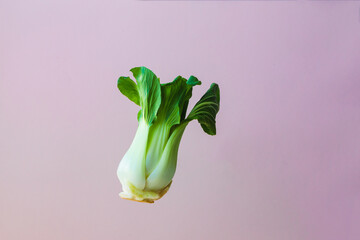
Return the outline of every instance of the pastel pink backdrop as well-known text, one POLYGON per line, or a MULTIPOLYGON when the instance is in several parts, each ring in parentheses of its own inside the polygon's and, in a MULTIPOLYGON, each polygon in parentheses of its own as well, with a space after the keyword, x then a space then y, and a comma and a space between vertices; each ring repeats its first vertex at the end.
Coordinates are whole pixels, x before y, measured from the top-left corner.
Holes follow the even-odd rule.
POLYGON ((0 0, 0 240, 67 240, 164 239, 325 240, 359 240, 360 204, 360 41, 359 2, 266 1, 246 2, 114 1, 40 1, 0 0), (193 74, 204 83, 195 88, 191 107, 214 81, 221 87, 221 108, 217 120, 218 136, 207 136, 196 122, 191 123, 185 133, 180 148, 178 166, 172 187, 163 199, 151 205, 122 200, 118 196, 121 186, 116 177, 117 165, 131 142, 137 126, 136 117, 138 108, 119 93, 116 87, 117 77, 129 74, 129 68, 142 65, 149 67, 166 83, 180 74, 187 77, 193 74))

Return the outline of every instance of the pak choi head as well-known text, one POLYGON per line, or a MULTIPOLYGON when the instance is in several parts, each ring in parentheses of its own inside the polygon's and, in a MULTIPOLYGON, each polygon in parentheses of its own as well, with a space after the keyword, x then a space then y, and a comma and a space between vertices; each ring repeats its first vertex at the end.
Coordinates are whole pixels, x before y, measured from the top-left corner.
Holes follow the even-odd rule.
POLYGON ((123 192, 119 193, 121 197, 126 199, 152 203, 156 200, 160 199, 168 190, 172 182, 176 169, 178 152, 181 139, 186 127, 192 120, 196 119, 207 134, 212 135, 216 134, 215 118, 219 110, 220 96, 219 88, 217 84, 213 83, 208 90, 196 104, 187 116, 186 115, 188 104, 192 94, 192 87, 202 84, 196 77, 192 76, 188 79, 178 76, 174 81, 164 84, 160 84, 159 78, 150 70, 144 67, 137 67, 130 70, 135 78, 136 82, 127 77, 120 77, 118 80, 118 87, 121 93, 136 104, 140 106, 140 110, 137 117, 138 123, 138 128, 131 144, 120 163, 117 172, 118 177, 122 185, 123 192))

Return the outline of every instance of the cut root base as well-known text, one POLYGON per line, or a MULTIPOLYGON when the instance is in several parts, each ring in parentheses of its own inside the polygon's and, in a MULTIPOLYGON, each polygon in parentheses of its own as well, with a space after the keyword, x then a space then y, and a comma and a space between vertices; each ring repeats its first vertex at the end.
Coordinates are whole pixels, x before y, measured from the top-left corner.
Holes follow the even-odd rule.
POLYGON ((161 198, 166 194, 169 189, 171 185, 172 181, 165 187, 165 188, 159 191, 153 192, 155 191, 148 191, 140 190, 134 187, 133 185, 129 184, 129 188, 130 192, 122 192, 119 194, 121 198, 138 202, 153 203, 157 200, 161 198))

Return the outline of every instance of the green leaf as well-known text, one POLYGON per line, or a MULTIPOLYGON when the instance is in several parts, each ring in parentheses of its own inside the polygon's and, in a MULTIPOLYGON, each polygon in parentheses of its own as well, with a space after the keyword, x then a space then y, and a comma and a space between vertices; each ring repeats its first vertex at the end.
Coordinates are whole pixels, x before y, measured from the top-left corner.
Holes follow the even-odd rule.
POLYGON ((193 86, 197 85, 201 85, 201 81, 199 81, 196 77, 192 76, 190 76, 186 83, 187 84, 191 87, 187 92, 183 100, 183 107, 181 113, 181 118, 180 122, 181 122, 185 119, 186 115, 187 108, 188 106, 189 100, 192 96, 192 88, 193 86))
POLYGON ((189 85, 193 86, 197 85, 201 85, 201 81, 199 81, 196 77, 192 76, 190 76, 186 83, 189 85))
POLYGON ((137 67, 130 70, 133 74, 137 82, 137 87, 139 96, 139 100, 141 108, 141 112, 142 116, 148 125, 152 125, 154 120, 156 119, 157 112, 160 106, 161 102, 161 91, 160 82, 156 75, 152 71, 145 67, 137 67))
POLYGON ((213 83, 208 90, 203 96, 196 104, 190 113, 186 120, 189 121, 197 119, 204 131, 210 135, 216 135, 216 114, 218 113, 220 105, 220 92, 218 84, 213 83))
POLYGON ((120 77, 117 84, 118 88, 122 94, 126 96, 129 100, 133 101, 135 104, 140 105, 140 99, 136 83, 128 77, 120 77))
POLYGON ((159 119, 166 122, 169 127, 179 124, 184 118, 189 99, 191 98, 192 92, 192 86, 201 84, 202 83, 192 76, 188 80, 180 76, 178 76, 173 82, 161 85, 161 92, 162 100, 158 115, 159 119))
POLYGON ((162 84, 161 87, 162 104, 161 104, 158 115, 159 119, 161 119, 161 122, 165 122, 170 129, 172 126, 180 123, 180 113, 181 113, 180 109, 182 109, 182 104, 181 99, 184 95, 187 90, 186 80, 179 75, 174 81, 166 84, 162 84))

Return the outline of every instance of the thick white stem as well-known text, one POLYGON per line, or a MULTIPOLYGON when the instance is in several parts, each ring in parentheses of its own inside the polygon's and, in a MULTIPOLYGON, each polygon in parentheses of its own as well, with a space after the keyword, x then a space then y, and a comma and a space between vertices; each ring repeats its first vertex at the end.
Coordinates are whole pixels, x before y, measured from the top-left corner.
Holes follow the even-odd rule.
POLYGON ((149 127, 146 122, 142 119, 140 119, 138 128, 136 134, 132 143, 130 147, 124 156, 119 165, 117 172, 118 177, 123 187, 124 192, 129 192, 129 183, 136 187, 138 189, 144 189, 146 184, 146 177, 145 173, 146 165, 146 148, 148 139, 149 127))
POLYGON ((163 153, 160 160, 156 166, 156 167, 147 178, 146 183, 146 189, 150 190, 150 189, 155 191, 160 190, 167 186, 171 181, 174 175, 176 170, 178 150, 181 139, 184 131, 187 125, 187 123, 178 126, 171 135, 166 145, 163 153))
POLYGON ((157 124, 155 123, 150 129, 149 137, 148 142, 149 142, 146 157, 146 177, 148 177, 155 168, 160 160, 167 142, 169 137, 170 129, 167 125, 163 124, 157 124))

